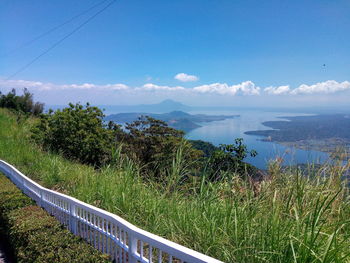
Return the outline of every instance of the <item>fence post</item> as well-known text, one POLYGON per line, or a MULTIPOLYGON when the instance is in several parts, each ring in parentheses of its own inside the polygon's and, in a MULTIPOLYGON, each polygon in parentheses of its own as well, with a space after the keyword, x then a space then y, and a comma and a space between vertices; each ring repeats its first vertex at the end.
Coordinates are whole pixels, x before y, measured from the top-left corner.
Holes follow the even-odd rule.
POLYGON ((137 261, 135 257, 137 250, 137 239, 131 234, 129 234, 128 237, 129 237, 129 241, 128 256, 128 262, 131 263, 137 263, 137 261))
MULTIPOLYGON (((23 177, 20 178, 22 179, 20 183, 21 183, 21 189, 22 187, 21 191, 22 190, 26 193, 27 193, 26 189, 27 190, 25 186, 25 181, 23 177)), ((13 174, 16 174, 14 173, 16 172, 12 171, 13 174)), ((21 180, 17 180, 18 182, 21 180)))
POLYGON ((76 215, 75 208, 75 204, 73 203, 69 203, 70 211, 70 230, 75 236, 77 233, 77 223, 75 215, 76 215))
POLYGON ((40 195, 39 206, 42 207, 43 207, 44 202, 43 201, 43 192, 40 188, 40 195))

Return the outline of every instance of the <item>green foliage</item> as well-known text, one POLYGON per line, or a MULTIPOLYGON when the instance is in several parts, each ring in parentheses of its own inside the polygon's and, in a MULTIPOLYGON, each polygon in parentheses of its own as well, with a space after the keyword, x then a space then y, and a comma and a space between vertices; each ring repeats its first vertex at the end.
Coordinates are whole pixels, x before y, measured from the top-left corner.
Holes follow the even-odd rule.
POLYGON ((82 240, 74 236, 67 230, 62 228, 59 224, 56 219, 47 215, 45 211, 36 206, 30 206, 12 211, 9 216, 10 232, 10 242, 15 248, 18 262, 43 262, 58 262, 62 263, 65 262, 69 263, 74 262, 78 263, 83 262, 109 262, 107 255, 103 255, 92 247, 91 247, 82 240))
POLYGON ((0 107, 5 108, 11 109, 15 111, 27 114, 39 115, 43 112, 44 104, 42 103, 36 102, 36 104, 33 100, 33 94, 32 94, 25 88, 23 91, 23 95, 20 96, 16 95, 16 90, 14 89, 6 95, 2 95, 0 91, 0 107))
MULTIPOLYGON (((117 148, 121 149, 121 153, 140 165, 142 169, 142 175, 169 185, 169 177, 174 178, 173 168, 174 162, 178 163, 178 152, 181 147, 181 161, 190 165, 186 172, 186 177, 198 174, 205 164, 211 180, 220 180, 222 172, 233 171, 241 174, 247 172, 246 168, 251 166, 242 163, 248 152, 241 139, 236 139, 236 145, 222 145, 219 149, 210 143, 199 141, 188 142, 184 137, 184 132, 169 127, 166 122, 147 116, 142 116, 137 120, 131 123, 127 123, 123 130, 117 125, 110 122, 107 126, 104 121, 104 114, 100 109, 89 105, 71 104, 66 108, 55 112, 51 111, 47 114, 42 114, 39 122, 32 131, 34 140, 46 150, 61 154, 67 158, 98 167, 109 164, 115 164, 114 153, 117 148), (203 150, 206 154, 203 159, 203 150), (209 162, 205 163, 210 155, 209 162)), ((176 182, 181 182, 183 178, 178 174, 176 182)), ((250 155, 255 156, 255 152, 251 150, 250 155)), ((51 178, 57 181, 58 178, 51 178)))
POLYGON ((69 262, 108 262, 108 256, 102 254, 87 244, 82 240, 74 236, 60 225, 56 219, 50 216, 42 209, 33 205, 33 201, 22 193, 21 191, 4 176, 0 173, 0 225, 4 232, 0 234, 6 234, 16 259, 16 262, 28 263, 33 262, 39 263, 50 262, 69 262))
POLYGON ((69 107, 59 110, 55 112, 51 111, 48 114, 42 115, 39 124, 33 130, 33 138, 46 149, 57 153, 61 153, 66 157, 70 159, 77 160, 83 163, 99 166, 109 161, 111 156, 111 152, 116 143, 115 138, 120 130, 119 126, 111 124, 107 125, 102 121, 104 116, 101 110, 97 107, 93 107, 88 104, 85 106, 78 104, 69 104, 69 107))
MULTIPOLYGON (((185 182, 180 180, 180 187, 172 187, 171 183, 177 180, 176 175, 169 185, 146 182, 140 177, 138 165, 117 150, 114 155, 119 166, 108 166, 98 170, 89 166, 69 161, 61 156, 41 151, 27 140, 28 132, 31 120, 18 124, 14 116, 0 108, 0 158, 12 163, 27 175, 46 186, 50 183, 50 187, 116 214, 141 228, 226 262, 246 262, 250 263, 281 262, 343 263, 350 262, 349 248, 350 244, 350 203, 348 182, 342 180, 343 174, 348 171, 349 166, 336 165, 312 166, 302 176, 298 168, 283 169, 281 159, 271 162, 267 177, 261 182, 250 181, 231 173, 228 180, 206 182, 203 177, 191 177, 185 182)), ((181 161, 181 154, 179 150, 172 170, 174 174, 186 172, 186 163, 181 161)))
POLYGON ((152 118, 148 116, 142 116, 136 121, 127 124, 125 128, 127 132, 124 136, 124 141, 126 144, 127 152, 133 153, 136 158, 135 159, 147 168, 148 171, 152 171, 157 179, 160 177, 163 171, 171 166, 173 158, 175 158, 178 148, 181 147, 184 153, 183 157, 185 161, 190 162, 197 159, 201 156, 202 152, 195 149, 188 143, 183 143, 183 132, 170 127, 163 121, 152 118))
POLYGON ((176 154, 177 150, 181 145, 185 160, 191 162, 196 159, 198 159, 202 152, 193 148, 190 143, 182 144, 184 133, 168 126, 165 122, 148 117, 143 116, 133 123, 127 124, 124 131, 117 125, 110 122, 105 125, 103 112, 98 107, 93 107, 88 104, 85 107, 79 104, 71 104, 66 108, 55 112, 51 111, 47 114, 42 114, 39 122, 32 130, 34 140, 46 150, 52 151, 56 153, 60 153, 67 158, 87 164, 91 164, 97 167, 108 164, 115 164, 114 155, 115 149, 122 145, 122 153, 132 160, 141 164, 149 177, 163 180, 166 175, 166 169, 171 166, 172 161, 176 154))
POLYGON ((189 141, 195 149, 200 150, 203 152, 205 157, 209 157, 216 151, 220 149, 212 144, 212 143, 201 140, 189 140, 189 141))
POLYGON ((248 151, 246 146, 243 142, 243 138, 238 138, 234 140, 234 144, 227 145, 223 144, 220 145, 219 150, 216 150, 211 156, 209 160, 208 171, 209 169, 209 177, 210 181, 222 179, 223 175, 228 174, 224 172, 242 175, 249 175, 251 171, 252 167, 243 161, 248 155, 255 157, 258 153, 254 150, 248 151))
POLYGON ((33 203, 33 202, 30 198, 26 196, 10 181, 0 173, 0 218, 4 215, 6 215, 12 210, 23 207, 34 204, 33 203))

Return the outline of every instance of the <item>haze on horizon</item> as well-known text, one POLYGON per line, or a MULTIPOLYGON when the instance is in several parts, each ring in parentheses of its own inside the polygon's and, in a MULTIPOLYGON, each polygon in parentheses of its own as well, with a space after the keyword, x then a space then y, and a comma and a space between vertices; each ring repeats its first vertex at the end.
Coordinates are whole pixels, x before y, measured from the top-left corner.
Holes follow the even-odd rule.
MULTIPOLYGON (((35 94, 35 99, 50 105, 66 104, 70 102, 89 102, 100 105, 129 105, 158 103, 165 99, 171 99, 193 106, 246 106, 303 107, 307 106, 340 107, 349 107, 350 89, 350 2, 346 0, 335 1, 315 0, 305 2, 300 0, 294 1, 235 1, 225 0, 220 2, 207 0, 173 1, 117 1, 106 10, 28 68, 11 79, 7 78, 87 19, 94 11, 89 12, 31 44, 21 47, 25 43, 71 18, 99 2, 95 0, 57 2, 40 0, 27 2, 6 0, 0 3, 0 91, 4 93, 13 88, 21 89, 25 87, 35 94)), ((99 8, 109 3, 104 1, 99 8)))

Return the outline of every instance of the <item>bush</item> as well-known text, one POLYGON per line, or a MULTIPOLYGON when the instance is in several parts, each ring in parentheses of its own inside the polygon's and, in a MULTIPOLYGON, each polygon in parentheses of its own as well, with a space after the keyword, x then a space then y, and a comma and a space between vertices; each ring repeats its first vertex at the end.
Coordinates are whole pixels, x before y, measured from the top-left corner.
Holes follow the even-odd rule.
POLYGON ((67 230, 62 227, 56 219, 47 214, 43 209, 33 205, 33 201, 22 193, 6 178, 0 174, 0 183, 2 187, 0 189, 0 226, 6 234, 18 263, 24 262, 26 263, 35 262, 39 263, 50 262, 108 262, 108 256, 102 254, 90 246, 81 239, 76 237, 67 230))
POLYGON ((0 173, 0 186, 1 184, 0 191, 0 218, 2 215, 6 215, 12 210, 34 204, 32 200, 28 197, 23 194, 14 184, 0 173))
POLYGON ((41 116, 39 124, 33 130, 33 138, 46 149, 57 153, 61 153, 66 157, 70 159, 77 160, 83 163, 99 166, 109 161, 111 157, 111 153, 116 143, 116 136, 120 130, 119 126, 111 124, 106 125, 103 120, 104 115, 100 109, 89 105, 84 106, 79 104, 69 104, 69 107, 59 110, 55 112, 51 111, 47 114, 41 116))
MULTIPOLYGON (((138 162, 140 162, 143 166, 147 168, 148 174, 153 174, 158 179, 166 174, 163 172, 171 166, 179 148, 181 147, 181 151, 183 152, 182 157, 186 163, 192 163, 204 154, 202 151, 196 149, 183 138, 184 134, 183 132, 170 127, 163 121, 152 118, 148 116, 142 116, 137 120, 129 124, 129 122, 124 129, 128 132, 124 134, 123 142, 125 142, 128 154, 132 153, 138 162)), ((196 166, 192 166, 193 170, 195 170, 196 166)))
POLYGON ((243 138, 238 138, 234 140, 234 144, 227 145, 223 144, 220 145, 219 149, 214 152, 209 159, 209 179, 212 181, 216 181, 222 179, 223 175, 227 175, 227 172, 232 175, 233 174, 237 174, 241 176, 247 175, 251 175, 257 171, 255 167, 244 162, 244 159, 249 155, 254 158, 258 153, 254 150, 248 151, 247 146, 243 142, 243 138))
POLYGON ((215 151, 219 150, 219 147, 217 147, 214 145, 212 143, 201 140, 189 140, 189 141, 195 149, 200 150, 203 152, 205 157, 210 157, 215 151))
POLYGON ((42 113, 44 108, 44 104, 39 102, 34 103, 33 98, 33 94, 32 94, 25 88, 23 91, 23 95, 20 96, 16 95, 16 90, 14 89, 6 95, 2 95, 0 91, 0 107, 4 108, 8 108, 22 113, 29 114, 38 115, 42 113))

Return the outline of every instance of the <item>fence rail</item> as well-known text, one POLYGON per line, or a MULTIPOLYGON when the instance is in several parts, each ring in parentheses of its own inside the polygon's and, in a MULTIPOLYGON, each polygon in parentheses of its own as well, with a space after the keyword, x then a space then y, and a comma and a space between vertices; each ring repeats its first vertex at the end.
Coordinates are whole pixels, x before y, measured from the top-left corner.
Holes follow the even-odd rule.
POLYGON ((57 219, 64 225, 74 234, 83 238, 97 249, 104 253, 109 254, 113 262, 127 263, 126 262, 134 263, 138 262, 142 263, 163 262, 188 262, 199 263, 208 262, 219 263, 220 261, 165 239, 141 229, 114 214, 85 203, 74 198, 45 188, 35 182, 24 175, 14 167, 0 159, 0 172, 4 173, 11 181, 27 195, 57 219))

